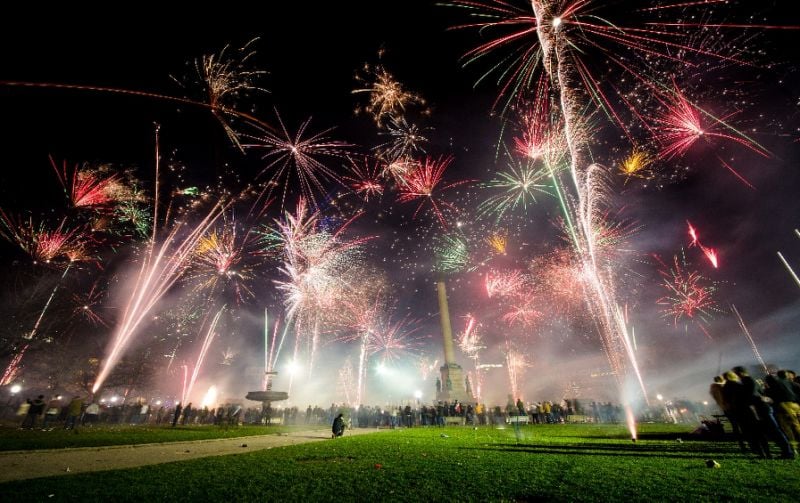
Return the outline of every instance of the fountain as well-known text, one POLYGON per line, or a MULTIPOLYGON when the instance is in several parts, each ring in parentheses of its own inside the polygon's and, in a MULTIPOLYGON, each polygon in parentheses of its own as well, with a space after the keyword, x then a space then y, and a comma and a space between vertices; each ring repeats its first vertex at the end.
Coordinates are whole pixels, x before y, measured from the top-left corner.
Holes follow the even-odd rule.
POLYGON ((278 401, 287 400, 289 396, 287 392, 281 391, 272 391, 272 381, 271 377, 277 375, 278 371, 266 371, 266 390, 251 391, 246 394, 245 399, 249 400, 262 402, 262 412, 266 417, 266 424, 270 424, 271 418, 271 402, 278 401))

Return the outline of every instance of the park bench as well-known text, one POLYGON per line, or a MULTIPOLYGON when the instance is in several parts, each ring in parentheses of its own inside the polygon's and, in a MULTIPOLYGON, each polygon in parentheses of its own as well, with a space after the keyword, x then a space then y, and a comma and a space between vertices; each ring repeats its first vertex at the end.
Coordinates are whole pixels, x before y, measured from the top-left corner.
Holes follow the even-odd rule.
POLYGON ((516 415, 518 416, 509 416, 506 421, 510 424, 528 424, 529 422, 529 416, 525 415, 524 416, 520 415, 516 415))
POLYGON ((444 418, 444 422, 445 426, 450 425, 457 425, 461 426, 465 424, 465 418, 460 416, 445 416, 444 418))

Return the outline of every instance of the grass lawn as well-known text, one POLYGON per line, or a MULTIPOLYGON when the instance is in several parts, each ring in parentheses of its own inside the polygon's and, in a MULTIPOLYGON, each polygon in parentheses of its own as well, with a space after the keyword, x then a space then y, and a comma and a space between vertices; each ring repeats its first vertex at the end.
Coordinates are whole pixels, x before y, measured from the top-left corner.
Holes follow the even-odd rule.
POLYGON ((15 500, 120 500, 151 501, 389 501, 462 500, 633 501, 796 501, 800 485, 800 465, 798 461, 758 460, 741 454, 734 442, 707 442, 688 440, 686 427, 642 424, 639 441, 633 444, 622 426, 541 425, 522 427, 519 441, 513 429, 462 428, 398 430, 235 455, 91 474, 72 475, 0 484, 0 493, 15 500), (706 459, 716 459, 721 468, 706 468, 706 459))
POLYGON ((165 426, 103 426, 83 427, 76 430, 65 430, 60 425, 49 431, 35 430, 21 430, 15 427, 0 427, 0 451, 46 449, 76 447, 89 447, 199 440, 221 438, 229 438, 268 434, 288 431, 288 428, 279 426, 246 426, 227 428, 212 425, 206 426, 177 427, 165 426))

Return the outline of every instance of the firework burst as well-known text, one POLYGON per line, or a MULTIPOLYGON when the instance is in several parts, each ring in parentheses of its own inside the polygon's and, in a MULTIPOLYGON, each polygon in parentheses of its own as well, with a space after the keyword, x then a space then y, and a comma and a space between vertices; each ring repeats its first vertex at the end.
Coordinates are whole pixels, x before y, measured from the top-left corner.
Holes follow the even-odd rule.
POLYGON ((418 201, 418 206, 414 213, 415 219, 428 201, 434 214, 443 228, 448 228, 445 219, 442 209, 456 210, 455 206, 448 202, 442 200, 438 197, 441 192, 470 182, 467 180, 458 181, 447 184, 443 182, 443 174, 452 161, 451 157, 440 158, 436 160, 426 157, 424 161, 418 164, 404 179, 405 183, 398 187, 398 194, 397 201, 401 203, 414 202, 418 201))
POLYGON ((466 326, 463 332, 457 336, 457 342, 460 349, 470 358, 474 360, 478 365, 479 355, 480 351, 487 348, 483 344, 482 335, 480 331, 480 327, 476 320, 472 315, 468 315, 466 326))
POLYGON ((693 321, 706 335, 710 337, 706 329, 712 319, 715 312, 720 312, 714 299, 713 295, 716 290, 716 286, 698 272, 689 270, 684 256, 674 256, 673 266, 659 271, 662 277, 661 285, 668 293, 655 302, 662 307, 662 312, 665 317, 671 317, 675 326, 681 321, 688 323, 693 321))
POLYGON ((492 270, 487 273, 485 279, 485 287, 489 298, 502 298, 519 296, 526 283, 526 277, 520 270, 502 271, 492 270))
POLYGON ((379 320, 373 324, 369 331, 367 341, 367 349, 370 355, 377 355, 381 363, 396 362, 405 357, 413 356, 419 352, 423 340, 415 334, 421 329, 416 321, 407 317, 394 323, 390 320, 379 320))
POLYGON ((119 174, 112 174, 106 173, 99 169, 92 170, 87 167, 80 168, 76 165, 69 174, 66 161, 62 162, 61 171, 54 159, 50 157, 51 164, 72 205, 77 208, 105 209, 113 205, 119 197, 121 183, 119 174))
POLYGON ((351 189, 357 195, 362 198, 365 202, 369 202, 371 196, 374 199, 382 196, 384 190, 382 176, 382 171, 380 162, 364 157, 358 161, 348 158, 350 165, 350 175, 343 176, 342 179, 351 189))
POLYGON ((234 296, 238 304, 254 295, 248 283, 255 277, 257 262, 261 255, 258 245, 258 236, 249 230, 240 230, 238 222, 234 219, 226 219, 218 229, 212 229, 200 239, 194 252, 190 269, 186 275, 187 281, 196 282, 196 289, 206 291, 211 296, 216 292, 224 293, 229 290, 234 296))
POLYGON ((69 263, 87 258, 86 245, 88 241, 88 234, 82 229, 77 228, 71 229, 67 228, 65 218, 55 229, 48 229, 44 223, 36 225, 31 217, 26 221, 18 221, 0 210, 1 235, 10 242, 15 244, 23 251, 30 256, 35 263, 50 264, 60 259, 66 259, 69 263))
POLYGON ((436 258, 436 269, 440 272, 446 274, 475 269, 471 264, 470 253, 466 242, 462 236, 455 234, 446 234, 438 238, 434 247, 434 251, 436 258))
POLYGON ((352 297, 358 298, 363 292, 357 286, 362 259, 361 246, 372 238, 344 239, 344 232, 358 215, 354 217, 332 232, 320 230, 319 212, 310 213, 305 200, 301 198, 294 215, 287 211, 282 221, 276 221, 276 226, 266 235, 270 247, 280 250, 284 260, 283 266, 279 268, 284 278, 275 281, 276 287, 283 295, 288 321, 294 323, 297 339, 307 337, 309 348, 309 373, 313 368, 313 361, 319 342, 320 331, 327 314, 335 312, 352 297))
POLYGON ((73 293, 72 296, 75 306, 72 315, 73 318, 81 318, 96 326, 108 327, 109 326, 105 318, 99 312, 103 307, 106 297, 106 293, 102 288, 98 282, 95 282, 88 291, 79 293, 73 293))
POLYGON ((415 124, 407 122, 405 118, 401 117, 392 117, 386 125, 386 130, 379 133, 382 136, 387 137, 387 141, 375 147, 375 150, 381 158, 391 160, 405 158, 424 153, 424 146, 428 141, 425 132, 431 128, 421 128, 415 124))
POLYGON ((254 38, 241 47, 234 50, 232 55, 228 44, 217 53, 205 55, 194 61, 194 74, 183 81, 173 79, 181 85, 188 88, 200 88, 204 95, 205 103, 222 126, 231 142, 239 149, 243 150, 239 135, 228 120, 230 116, 243 116, 239 113, 232 113, 235 109, 237 100, 255 92, 267 92, 259 85, 259 81, 267 72, 250 68, 249 61, 257 53, 251 48, 258 38, 254 38))
POLYGON ((647 180, 652 178, 653 174, 650 168, 653 162, 653 158, 646 151, 638 149, 633 149, 630 154, 619 164, 619 173, 625 177, 625 184, 632 178, 637 178, 647 180))
POLYGON ((311 118, 302 123, 294 135, 290 134, 279 114, 278 119, 281 128, 279 136, 263 128, 261 136, 248 136, 259 143, 244 145, 248 147, 262 148, 268 151, 262 158, 268 163, 261 173, 269 173, 269 182, 266 190, 270 192, 276 187, 282 187, 281 207, 284 207, 291 180, 295 179, 299 185, 301 194, 316 207, 315 195, 327 193, 323 182, 330 181, 341 183, 339 176, 319 160, 320 157, 337 158, 345 157, 350 144, 330 139, 326 136, 333 128, 314 134, 306 135, 311 118))
MULTIPOLYGON (((675 71, 666 72, 659 66, 666 63, 675 67, 694 68, 693 58, 710 59, 723 64, 749 64, 740 47, 722 43, 721 28, 746 29, 749 25, 715 23, 711 20, 725 9, 714 9, 720 2, 669 0, 654 2, 652 7, 643 8, 640 2, 606 2, 598 0, 452 0, 447 4, 462 9, 476 22, 459 25, 456 29, 476 29, 487 40, 464 55, 465 66, 493 58, 500 60, 479 78, 479 82, 495 73, 501 89, 495 107, 503 100, 505 111, 541 80, 541 72, 557 77, 556 85, 591 102, 627 133, 629 125, 623 112, 647 128, 646 119, 642 116, 640 94, 668 96, 670 87, 663 82, 675 71), (633 86, 634 93, 622 88, 623 83, 633 86), (695 18, 700 22, 686 22, 695 18)), ((776 26, 752 25, 762 30, 776 26)))
POLYGON ((506 255, 507 248, 508 242, 508 234, 504 231, 498 231, 487 237, 485 241, 488 244, 492 251, 500 255, 506 255))
POLYGON ((530 162, 525 161, 518 164, 509 163, 506 170, 497 172, 495 178, 480 186, 496 193, 488 198, 478 206, 478 215, 485 215, 490 214, 495 216, 495 220, 499 221, 505 214, 519 208, 526 212, 528 207, 537 202, 536 195, 552 195, 551 173, 549 169, 538 167, 530 162))
MULTIPOLYGON (((701 139, 709 142, 715 139, 729 141, 744 147, 763 157, 768 158, 769 154, 755 142, 726 122, 726 118, 719 118, 691 103, 680 90, 676 89, 671 100, 664 102, 664 111, 657 119, 659 124, 657 140, 662 146, 658 157, 668 160, 685 154, 701 139)), ((748 187, 754 188, 752 184, 728 163, 717 154, 717 158, 726 169, 748 187)))
POLYGON ((398 81, 381 65, 373 65, 365 64, 362 73, 356 75, 356 82, 364 87, 352 90, 353 94, 368 93, 369 99, 365 105, 356 109, 356 113, 364 112, 372 116, 378 126, 383 126, 384 120, 398 118, 405 112, 407 107, 414 105, 425 106, 425 100, 418 94, 405 90, 402 84, 398 81))
POLYGON ((532 327, 542 318, 543 314, 537 307, 536 299, 531 296, 514 298, 509 308, 504 314, 502 318, 509 326, 513 326, 517 325, 526 328, 532 327))

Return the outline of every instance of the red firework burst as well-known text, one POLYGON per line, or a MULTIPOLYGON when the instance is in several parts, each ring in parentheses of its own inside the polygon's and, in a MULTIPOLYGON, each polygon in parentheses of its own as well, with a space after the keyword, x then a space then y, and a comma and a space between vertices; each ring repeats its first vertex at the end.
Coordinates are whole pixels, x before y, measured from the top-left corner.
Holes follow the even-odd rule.
POLYGON ((354 193, 363 198, 365 202, 369 201, 370 197, 376 198, 381 196, 384 190, 382 176, 382 170, 378 161, 364 157, 358 163, 349 157, 351 175, 341 177, 353 191, 354 193))
POLYGON ((441 208, 457 209, 451 203, 438 199, 440 193, 451 188, 468 183, 469 180, 458 181, 447 184, 443 184, 443 174, 452 161, 452 157, 443 157, 436 160, 427 157, 419 164, 404 178, 404 184, 398 187, 398 193, 397 201, 401 203, 420 201, 414 214, 415 219, 425 205, 426 201, 430 203, 433 212, 443 227, 447 227, 441 208))

